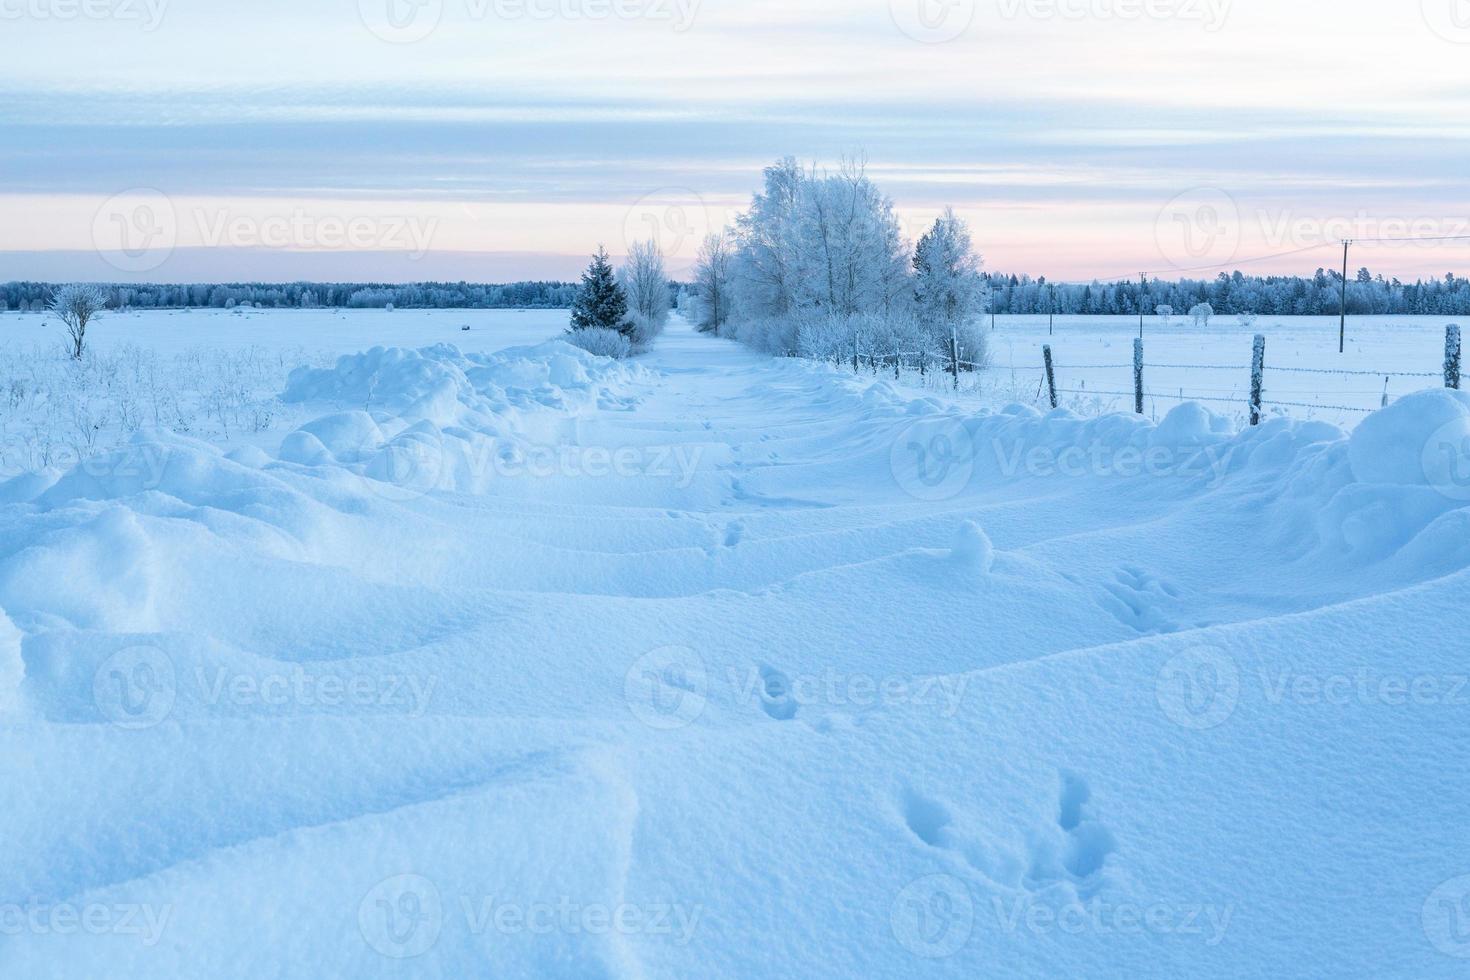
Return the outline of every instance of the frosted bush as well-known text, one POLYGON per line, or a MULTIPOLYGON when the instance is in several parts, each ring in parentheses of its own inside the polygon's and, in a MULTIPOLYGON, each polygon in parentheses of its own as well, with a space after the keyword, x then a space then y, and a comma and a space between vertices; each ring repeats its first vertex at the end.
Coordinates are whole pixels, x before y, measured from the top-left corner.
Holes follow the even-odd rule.
POLYGON ((131 344, 101 352, 89 348, 78 361, 67 348, 59 344, 50 346, 0 345, 0 478, 52 466, 64 467, 116 448, 141 429, 158 428, 223 443, 270 430, 286 418, 278 398, 289 369, 309 359, 305 350, 187 350, 169 358, 131 344))
POLYGON ((629 357, 632 353, 632 344, 628 338, 618 331, 604 328, 589 328, 580 330, 570 331, 566 338, 569 343, 595 355, 621 359, 629 357))
POLYGON ((632 349, 638 351, 646 350, 661 333, 668 315, 665 312, 663 320, 646 316, 637 312, 630 312, 628 320, 631 326, 628 335, 632 349))

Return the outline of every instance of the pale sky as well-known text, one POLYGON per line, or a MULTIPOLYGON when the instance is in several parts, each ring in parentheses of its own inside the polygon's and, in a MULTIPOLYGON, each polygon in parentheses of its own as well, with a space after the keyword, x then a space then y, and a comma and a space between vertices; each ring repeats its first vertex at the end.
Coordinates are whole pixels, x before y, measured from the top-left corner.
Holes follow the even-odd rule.
MULTIPOLYGON (((629 240, 654 234, 681 269, 702 238, 747 202, 764 166, 784 154, 828 165, 859 152, 914 236, 947 204, 968 218, 988 269, 1075 280, 1224 269, 1302 274, 1341 262, 1340 245, 1257 262, 1251 260, 1343 239, 1470 235, 1470 0, 631 0, 0 0, 0 279, 208 280, 572 278, 599 241, 617 256, 629 240)), ((1470 272, 1470 242, 1358 245, 1352 263, 1408 278, 1470 272)))

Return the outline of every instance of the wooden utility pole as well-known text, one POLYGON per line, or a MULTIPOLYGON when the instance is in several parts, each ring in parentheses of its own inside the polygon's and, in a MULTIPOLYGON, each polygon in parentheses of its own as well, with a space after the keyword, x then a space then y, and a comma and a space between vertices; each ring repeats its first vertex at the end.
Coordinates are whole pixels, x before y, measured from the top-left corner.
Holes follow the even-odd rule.
POLYGON ((1141 287, 1139 297, 1139 316, 1140 320, 1139 339, 1143 339, 1144 335, 1145 300, 1147 279, 1146 281, 1146 272, 1141 274, 1141 287))
POLYGON ((1347 281, 1348 259, 1350 240, 1343 240, 1343 247, 1344 251, 1340 303, 1340 354, 1345 353, 1346 291, 1347 281))
POLYGON ((1046 380, 1049 393, 1050 406, 1054 411, 1058 406, 1058 400, 1056 386, 1054 364, 1052 350, 1049 345, 1043 345, 1043 352, 1046 380))

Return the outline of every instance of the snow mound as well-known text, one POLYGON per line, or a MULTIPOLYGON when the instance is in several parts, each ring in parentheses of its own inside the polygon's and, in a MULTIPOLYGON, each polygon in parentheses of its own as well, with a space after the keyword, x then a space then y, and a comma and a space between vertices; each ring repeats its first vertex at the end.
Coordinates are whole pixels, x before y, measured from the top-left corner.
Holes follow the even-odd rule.
POLYGON ((956 535, 951 554, 955 561, 982 574, 989 574, 994 562, 994 546, 985 531, 974 521, 966 521, 961 526, 956 535))
POLYGON ((1184 402, 1170 410, 1154 431, 1151 441, 1156 445, 1177 446, 1201 446, 1219 442, 1229 437, 1233 428, 1228 420, 1211 412, 1198 402, 1184 402))
POLYGON ((417 494, 436 489, 479 492, 490 488, 497 472, 524 460, 546 433, 545 421, 535 417, 548 410, 576 415, 595 409, 628 408, 636 403, 626 388, 646 375, 643 370, 580 350, 559 340, 537 346, 513 348, 490 355, 466 355, 447 343, 417 350, 384 347, 342 357, 332 369, 299 369, 291 374, 282 399, 288 403, 328 403, 363 407, 323 415, 284 438, 279 454, 282 461, 313 467, 335 464, 388 487, 388 495, 417 494))
POLYGON ((1463 447, 1470 443, 1470 394, 1445 388, 1414 393, 1371 415, 1354 431, 1349 444, 1349 455, 1354 476, 1362 483, 1404 486, 1439 486, 1458 479, 1454 464, 1462 461, 1463 447))
POLYGON ((20 685, 24 677, 24 666, 21 649, 22 635, 4 612, 0 609, 0 718, 13 714, 18 710, 20 685))

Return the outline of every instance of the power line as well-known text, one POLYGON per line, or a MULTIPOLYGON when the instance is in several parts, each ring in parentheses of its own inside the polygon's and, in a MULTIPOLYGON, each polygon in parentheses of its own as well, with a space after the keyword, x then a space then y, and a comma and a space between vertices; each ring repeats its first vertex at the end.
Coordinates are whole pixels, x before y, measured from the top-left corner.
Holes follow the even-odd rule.
MULTIPOLYGON (((1196 272, 1219 271, 1233 271, 1238 267, 1276 260, 1340 245, 1342 241, 1334 242, 1321 242, 1280 252, 1232 260, 1217 264, 1150 270, 1141 273, 1141 279, 1149 276, 1160 277, 1196 272)), ((1374 238, 1350 239, 1351 244, 1374 244, 1389 243, 1470 241, 1470 235, 1448 236, 1394 236, 1374 238)), ((1082 284, 1089 282, 1107 283, 1132 282, 1134 277, 1130 272, 1118 275, 1086 277, 1082 284)))

